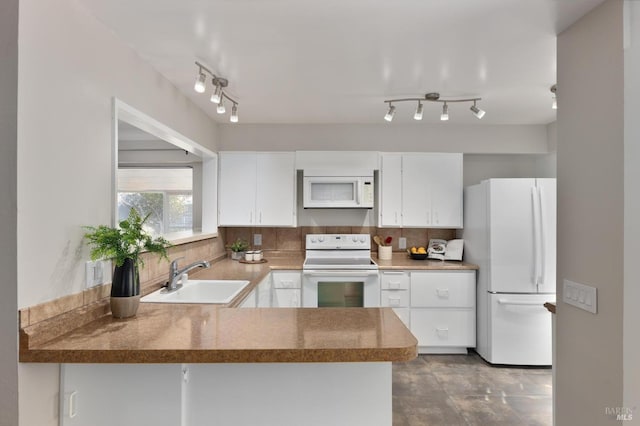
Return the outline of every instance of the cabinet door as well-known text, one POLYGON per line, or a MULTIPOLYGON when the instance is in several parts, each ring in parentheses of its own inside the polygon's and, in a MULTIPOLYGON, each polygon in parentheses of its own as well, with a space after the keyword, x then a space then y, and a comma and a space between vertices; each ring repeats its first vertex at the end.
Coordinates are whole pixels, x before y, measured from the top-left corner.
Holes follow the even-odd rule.
POLYGON ((431 204, 430 197, 431 185, 427 168, 427 164, 428 154, 411 153, 402 155, 402 226, 409 227, 423 227, 431 225, 431 204))
POLYGON ((301 307, 301 299, 300 297, 301 293, 301 289, 281 289, 277 288, 273 290, 273 307, 301 307))
POLYGON ((294 152, 272 152, 270 153, 258 153, 257 157, 256 206, 256 219, 254 223, 259 226, 296 226, 296 182, 295 159, 294 152))
POLYGON ((256 224, 255 213, 256 191, 256 153, 220 152, 219 191, 219 226, 250 226, 256 224))
POLYGON ((462 154, 438 153, 434 153, 428 155, 424 164, 424 178, 428 183, 431 200, 430 201, 431 210, 429 226, 435 228, 462 228, 463 206, 463 159, 462 154))
POLYGON ((381 157, 380 186, 379 197, 379 226, 383 227, 387 227, 402 226, 402 154, 395 154, 383 153, 381 157))
POLYGON ((475 310, 471 309, 430 309, 422 308, 420 309, 411 309, 410 325, 410 329, 418 341, 418 346, 441 347, 475 347, 475 310))
POLYGON ((272 285, 271 276, 269 273, 258 285, 256 288, 257 292, 256 301, 256 307, 272 307, 272 285))

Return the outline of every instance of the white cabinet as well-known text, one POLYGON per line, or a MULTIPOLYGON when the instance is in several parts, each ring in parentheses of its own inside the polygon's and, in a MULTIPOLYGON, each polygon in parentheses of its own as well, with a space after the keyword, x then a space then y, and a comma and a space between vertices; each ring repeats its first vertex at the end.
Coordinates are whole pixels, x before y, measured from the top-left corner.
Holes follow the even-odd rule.
POLYGON ((381 161, 379 202, 379 226, 384 227, 400 226, 405 227, 462 228, 463 170, 463 155, 455 153, 381 153, 381 161))
POLYGON ((381 170, 379 184, 380 189, 379 204, 379 226, 384 227, 398 227, 402 226, 402 155, 398 153, 387 153, 381 154, 380 163, 381 170))
POLYGON ((269 273, 258 285, 256 288, 256 307, 272 307, 272 285, 271 276, 269 273))
POLYGON ((275 271, 271 273, 272 277, 273 292, 272 307, 301 307, 301 272, 297 271, 275 271))
POLYGON ((476 319, 475 300, 476 282, 474 270, 457 270, 455 271, 412 271, 410 275, 410 290, 411 294, 410 313, 410 329, 418 340, 418 353, 466 353, 468 347, 476 347, 476 319))
POLYGON ((410 313, 409 309, 410 303, 410 280, 409 273, 404 271, 380 271, 381 300, 381 307, 392 307, 394 311, 408 328, 410 325, 410 313))
POLYGON ((295 154, 291 152, 220 152, 219 199, 219 226, 296 226, 296 185, 295 154))

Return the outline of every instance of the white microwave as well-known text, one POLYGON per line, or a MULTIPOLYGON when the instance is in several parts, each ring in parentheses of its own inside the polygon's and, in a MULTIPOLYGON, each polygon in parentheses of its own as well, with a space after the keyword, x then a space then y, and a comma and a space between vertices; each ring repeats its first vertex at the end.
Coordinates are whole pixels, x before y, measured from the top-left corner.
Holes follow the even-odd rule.
POLYGON ((374 204, 374 179, 372 170, 367 171, 321 170, 305 170, 303 176, 303 208, 363 208, 372 209, 374 204))

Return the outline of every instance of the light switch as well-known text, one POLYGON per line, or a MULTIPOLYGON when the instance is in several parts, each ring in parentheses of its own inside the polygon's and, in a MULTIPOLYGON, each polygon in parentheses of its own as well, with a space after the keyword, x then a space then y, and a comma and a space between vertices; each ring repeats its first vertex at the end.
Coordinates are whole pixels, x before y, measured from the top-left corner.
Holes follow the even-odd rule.
POLYGON ((579 308, 595 314, 597 313, 597 288, 578 283, 565 279, 563 283, 563 301, 566 303, 579 308))

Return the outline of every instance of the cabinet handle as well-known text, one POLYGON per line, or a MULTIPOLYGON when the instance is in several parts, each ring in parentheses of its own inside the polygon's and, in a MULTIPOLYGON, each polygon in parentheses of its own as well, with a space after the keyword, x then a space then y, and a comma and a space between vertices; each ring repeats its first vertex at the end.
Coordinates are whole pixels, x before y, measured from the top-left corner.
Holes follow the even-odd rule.
POLYGON ((389 297, 389 305, 393 307, 399 307, 400 305, 400 298, 395 298, 389 297))
POLYGON ((253 222, 253 212, 250 212, 250 218, 249 223, 252 224, 253 222))
POLYGON ((448 331, 449 331, 448 327, 440 328, 441 327, 436 327, 436 329, 435 329, 439 337, 448 337, 448 331))
POLYGON ((262 224, 262 211, 260 211, 259 216, 259 223, 262 224))
POLYGON ((447 289, 441 289, 437 288, 436 291, 438 297, 443 298, 449 298, 449 290, 447 289))
POLYGON ((76 402, 77 396, 77 391, 73 391, 69 396, 69 418, 75 418, 77 414, 77 400, 76 402))
POLYGON ((393 214, 395 214, 395 224, 398 224, 398 215, 397 211, 393 214))

